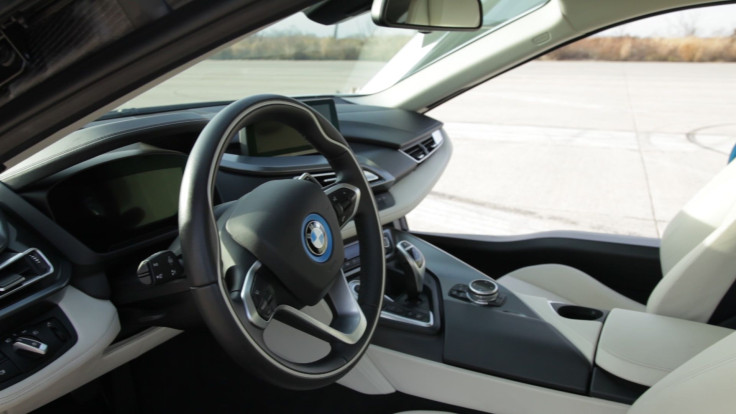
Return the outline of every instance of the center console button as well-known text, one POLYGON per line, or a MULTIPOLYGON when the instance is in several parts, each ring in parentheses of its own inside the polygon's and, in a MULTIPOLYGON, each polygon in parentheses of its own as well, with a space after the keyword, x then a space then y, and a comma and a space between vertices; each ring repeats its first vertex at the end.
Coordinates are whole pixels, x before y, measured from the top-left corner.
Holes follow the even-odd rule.
POLYGON ((497 284, 495 281, 488 279, 476 279, 469 283, 467 293, 470 300, 475 303, 483 305, 489 304, 489 303, 494 301, 498 296, 499 289, 497 284))

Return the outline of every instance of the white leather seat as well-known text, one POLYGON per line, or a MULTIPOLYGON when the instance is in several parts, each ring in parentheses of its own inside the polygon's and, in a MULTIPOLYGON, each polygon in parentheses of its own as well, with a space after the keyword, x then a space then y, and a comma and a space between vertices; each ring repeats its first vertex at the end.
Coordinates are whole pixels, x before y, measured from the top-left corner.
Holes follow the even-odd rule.
MULTIPOLYGON (((674 370, 655 384, 636 400, 628 410, 628 414, 687 414, 698 413, 719 414, 733 413, 736 406, 736 395, 733 388, 736 383, 736 333, 732 333, 698 354, 674 370)), ((431 411, 412 411, 399 414, 436 414, 431 411)))
POLYGON ((714 414, 723 413, 733 413, 736 409, 736 394, 734 394, 734 384, 736 384, 736 333, 733 333, 700 353, 686 362, 663 378, 636 400, 629 410, 629 414, 669 413, 667 414, 704 413, 714 414))
POLYGON ((726 292, 736 279, 736 184, 736 163, 731 163, 695 195, 668 225, 662 237, 660 251, 660 260, 664 277, 657 285, 644 306, 612 290, 585 273, 571 267, 557 264, 548 264, 521 268, 502 277, 497 281, 514 292, 545 297, 551 300, 602 309, 620 308, 648 312, 701 322, 707 322, 726 292))

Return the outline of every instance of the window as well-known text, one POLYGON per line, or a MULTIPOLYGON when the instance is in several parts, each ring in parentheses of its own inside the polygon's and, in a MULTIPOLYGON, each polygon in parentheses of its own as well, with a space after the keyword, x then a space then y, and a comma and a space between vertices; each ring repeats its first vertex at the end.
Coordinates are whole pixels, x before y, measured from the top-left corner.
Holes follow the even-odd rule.
POLYGON ((492 80, 431 111, 428 115, 443 121, 454 145, 454 153, 446 172, 430 194, 407 218, 411 230, 436 232, 480 234, 521 234, 552 230, 576 230, 655 237, 660 237, 666 224, 690 197, 725 166, 736 136, 736 5, 727 5, 662 15, 617 27, 566 46, 492 80))
POLYGON ((381 91, 430 64, 545 4, 549 0, 483 0, 486 15, 481 30, 469 32, 443 32, 419 33, 411 30, 385 28, 374 25, 369 14, 365 13, 333 25, 323 25, 312 21, 303 13, 296 14, 258 32, 244 38, 120 106, 119 109, 164 105, 230 101, 260 93, 276 93, 292 96, 369 94, 381 91), (394 59, 401 52, 401 58, 394 59))

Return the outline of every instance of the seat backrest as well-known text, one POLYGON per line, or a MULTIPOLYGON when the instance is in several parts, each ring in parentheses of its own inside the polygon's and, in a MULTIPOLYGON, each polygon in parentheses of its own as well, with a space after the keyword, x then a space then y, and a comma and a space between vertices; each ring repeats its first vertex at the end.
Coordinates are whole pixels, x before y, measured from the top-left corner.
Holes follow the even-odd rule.
POLYGON ((670 414, 691 413, 732 413, 736 411, 736 393, 734 389, 736 382, 736 333, 733 333, 711 346, 682 365, 663 378, 636 400, 629 410, 628 414, 641 414, 664 413, 670 414))
POLYGON ((702 322, 707 322, 726 292, 736 279, 736 163, 731 163, 690 200, 668 225, 662 237, 660 255, 663 277, 650 296, 647 305, 647 311, 654 313, 702 322))

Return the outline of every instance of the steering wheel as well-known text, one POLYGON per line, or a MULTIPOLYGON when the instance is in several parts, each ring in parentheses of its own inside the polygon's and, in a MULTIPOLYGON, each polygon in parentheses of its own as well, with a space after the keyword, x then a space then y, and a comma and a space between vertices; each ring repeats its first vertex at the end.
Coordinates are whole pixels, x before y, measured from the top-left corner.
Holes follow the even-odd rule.
POLYGON ((295 389, 310 389, 328 385, 336 381, 354 366, 367 348, 380 315, 385 279, 385 267, 381 228, 373 195, 361 168, 342 135, 318 113, 299 101, 276 95, 259 95, 236 101, 218 113, 201 132, 190 154, 183 177, 179 205, 179 226, 183 260, 195 301, 204 320, 216 338, 234 359, 256 375, 279 386, 295 389), (307 179, 284 179, 267 181, 236 201, 216 219, 213 210, 213 194, 217 172, 224 152, 234 136, 245 126, 266 121, 280 122, 300 132, 328 162, 336 174, 336 183, 324 189, 315 181, 307 179), (313 362, 293 362, 277 354, 265 344, 264 331, 274 319, 330 344, 327 355, 313 362), (352 295, 342 270, 344 251, 340 230, 350 220, 354 220, 360 245, 361 285, 358 300, 352 295), (304 312, 304 307, 315 305, 325 301, 332 314, 331 322, 323 322, 304 312))

